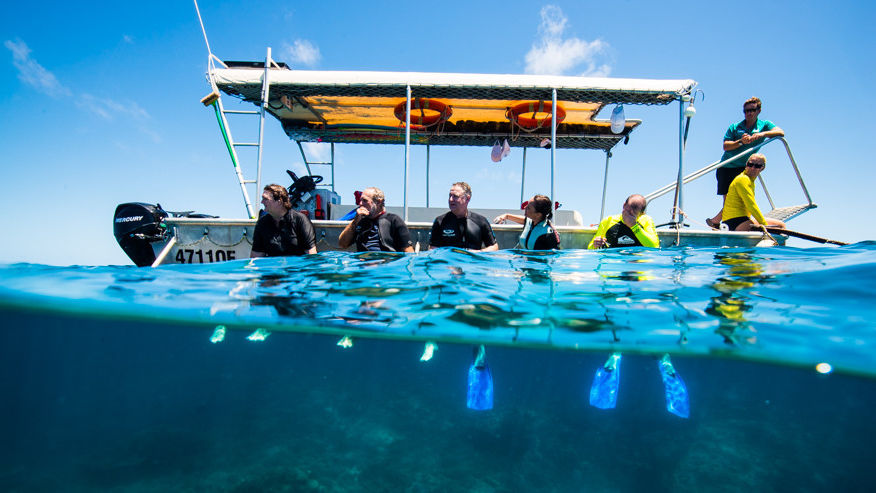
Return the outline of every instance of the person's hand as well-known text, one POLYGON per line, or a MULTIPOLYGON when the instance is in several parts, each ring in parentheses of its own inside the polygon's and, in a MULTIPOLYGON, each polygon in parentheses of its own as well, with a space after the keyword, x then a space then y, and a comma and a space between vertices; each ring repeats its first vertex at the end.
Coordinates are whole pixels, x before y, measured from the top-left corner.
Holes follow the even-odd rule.
POLYGON ((370 211, 366 208, 363 206, 361 206, 357 208, 356 212, 357 216, 356 219, 359 220, 364 219, 364 218, 369 216, 370 215, 370 211))
POLYGON ((743 145, 748 144, 752 142, 754 140, 752 136, 748 134, 744 134, 741 139, 743 145))
POLYGON ((608 245, 606 239, 603 237, 595 237, 593 241, 594 246, 598 248, 606 248, 608 245))
POLYGON ((507 219, 507 214, 502 214, 500 215, 495 217, 493 221, 496 225, 497 224, 505 223, 507 219))

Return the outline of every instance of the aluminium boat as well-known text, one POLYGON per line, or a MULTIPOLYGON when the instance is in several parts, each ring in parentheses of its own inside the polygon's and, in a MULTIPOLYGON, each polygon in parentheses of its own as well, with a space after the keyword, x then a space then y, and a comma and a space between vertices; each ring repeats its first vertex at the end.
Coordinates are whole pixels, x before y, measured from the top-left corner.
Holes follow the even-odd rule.
MULTIPOLYGON (((209 54, 207 77, 211 91, 201 102, 214 110, 242 193, 245 215, 238 219, 165 211, 158 204, 130 203, 118 205, 114 217, 114 234, 121 247, 138 267, 171 263, 208 263, 249 257, 257 212, 252 199, 261 194, 261 161, 265 120, 275 120, 297 145, 307 169, 307 176, 290 175, 293 207, 309 215, 314 224, 318 250, 338 250, 338 236, 348 222, 341 218, 357 206, 343 203, 335 188, 335 145, 363 143, 400 146, 398 171, 404 173, 403 206, 386 208, 405 218, 418 249, 428 246, 433 218, 447 211, 445 206, 410 207, 408 181, 411 145, 427 146, 427 166, 430 146, 495 146, 499 143, 523 149, 524 170, 527 148, 550 148, 550 197, 554 197, 556 149, 592 150, 605 152, 605 183, 613 148, 627 140, 642 121, 623 119, 622 105, 678 105, 680 140, 668 144, 678 147, 678 179, 646 196, 649 201, 665 194, 674 193, 673 216, 658 230, 661 246, 748 246, 783 243, 786 237, 758 232, 734 232, 685 228, 682 215, 683 186, 732 160, 745 158, 763 146, 779 140, 784 144, 806 200, 802 205, 777 208, 760 178, 772 209, 765 215, 786 221, 816 206, 810 198, 786 139, 774 138, 727 161, 714 163, 684 176, 684 142, 692 113, 697 83, 691 79, 665 80, 531 75, 295 70, 273 60, 269 48, 264 62, 230 62, 209 54), (259 121, 258 142, 240 142, 233 138, 227 115, 248 114, 259 121), (308 159, 305 143, 323 143, 331 145, 331 160, 316 163, 308 159), (252 110, 227 110, 222 100, 231 96, 253 105, 252 110), (243 166, 238 151, 244 147, 256 148, 256 164, 243 166), (613 107, 612 119, 596 119, 605 107, 613 107)), ((564 249, 586 248, 596 231, 576 210, 557 210, 553 219, 564 249)), ((520 225, 493 225, 501 249, 517 247, 520 225)), ((490 218, 508 209, 471 209, 490 218)), ((605 215, 605 184, 600 217, 605 215)))

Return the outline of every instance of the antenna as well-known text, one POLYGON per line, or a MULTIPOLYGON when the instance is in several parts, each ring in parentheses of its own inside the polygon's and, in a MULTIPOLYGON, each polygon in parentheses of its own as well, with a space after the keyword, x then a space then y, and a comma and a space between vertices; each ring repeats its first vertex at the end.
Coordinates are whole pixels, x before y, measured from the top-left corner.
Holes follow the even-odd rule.
POLYGON ((212 53, 206 33, 205 28, 198 5, 197 0, 194 0, 194 3, 198 17, 199 21, 208 51, 208 58, 212 58, 212 53))

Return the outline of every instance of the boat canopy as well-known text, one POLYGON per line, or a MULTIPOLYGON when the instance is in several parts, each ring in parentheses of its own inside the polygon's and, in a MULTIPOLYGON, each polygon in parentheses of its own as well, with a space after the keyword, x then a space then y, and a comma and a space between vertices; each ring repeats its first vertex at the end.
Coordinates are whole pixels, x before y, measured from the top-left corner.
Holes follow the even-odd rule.
POLYGON ((493 146, 498 139, 507 139, 510 146, 536 147, 551 134, 551 119, 557 115, 556 143, 558 148, 601 149, 607 151, 626 138, 641 121, 627 119, 621 132, 613 134, 609 120, 596 120, 595 115, 605 106, 611 104, 665 105, 691 94, 697 83, 692 80, 661 80, 527 75, 291 70, 280 64, 265 71, 264 64, 247 62, 224 62, 227 67, 211 70, 212 79, 218 90, 258 105, 262 102, 263 78, 268 73, 267 111, 279 120, 288 136, 300 142, 405 144, 406 90, 411 88, 411 144, 493 146), (552 92, 557 89, 557 112, 552 111, 552 92))

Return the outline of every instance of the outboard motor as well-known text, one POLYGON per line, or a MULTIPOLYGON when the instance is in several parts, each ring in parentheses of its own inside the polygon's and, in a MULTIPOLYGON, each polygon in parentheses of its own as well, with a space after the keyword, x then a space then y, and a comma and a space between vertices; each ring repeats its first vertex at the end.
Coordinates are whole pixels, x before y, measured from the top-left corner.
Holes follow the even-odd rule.
POLYGON ((125 203, 117 206, 114 216, 113 227, 114 236, 119 244, 132 261, 138 266, 142 267, 151 265, 156 259, 152 243, 164 238, 165 230, 161 223, 168 214, 158 205, 143 203, 125 203))

